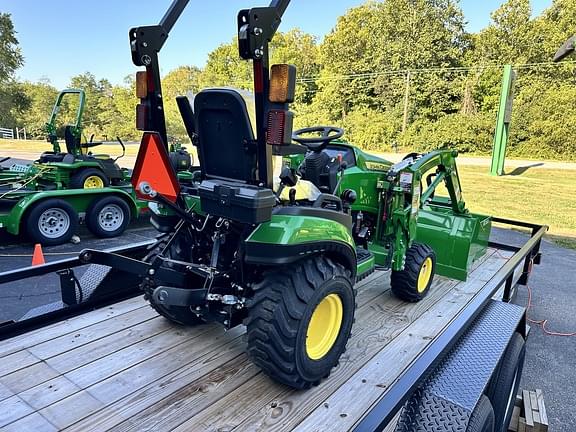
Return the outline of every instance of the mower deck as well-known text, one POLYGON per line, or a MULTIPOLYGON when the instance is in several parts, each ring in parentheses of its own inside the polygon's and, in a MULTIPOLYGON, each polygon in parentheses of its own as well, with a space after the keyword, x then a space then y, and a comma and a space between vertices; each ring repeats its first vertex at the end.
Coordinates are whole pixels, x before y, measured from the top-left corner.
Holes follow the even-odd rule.
MULTIPOLYGON (((489 249, 489 253, 478 262, 465 283, 438 277, 428 297, 416 304, 403 303, 390 295, 388 273, 376 272, 358 284, 356 323, 339 367, 319 386, 305 392, 297 391, 276 383, 266 376, 246 357, 243 325, 227 331, 215 324, 191 328, 179 327, 160 317, 139 297, 79 316, 2 342, 0 349, 0 429, 7 431, 36 430, 170 430, 293 430, 348 430, 358 423, 404 371, 478 293, 512 254, 501 250, 489 249)), ((519 278, 520 266, 514 280, 519 278)))

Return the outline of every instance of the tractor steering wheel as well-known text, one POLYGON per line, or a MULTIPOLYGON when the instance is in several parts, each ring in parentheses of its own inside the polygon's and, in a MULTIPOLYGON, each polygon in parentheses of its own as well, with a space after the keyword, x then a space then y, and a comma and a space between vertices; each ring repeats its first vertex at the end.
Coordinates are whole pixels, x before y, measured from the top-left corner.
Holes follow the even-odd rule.
POLYGON ((292 139, 298 143, 304 145, 309 149, 315 152, 321 152, 330 142, 343 136, 344 129, 333 126, 316 126, 300 129, 293 132, 292 139), (303 137, 303 135, 314 134, 322 134, 319 136, 303 137))

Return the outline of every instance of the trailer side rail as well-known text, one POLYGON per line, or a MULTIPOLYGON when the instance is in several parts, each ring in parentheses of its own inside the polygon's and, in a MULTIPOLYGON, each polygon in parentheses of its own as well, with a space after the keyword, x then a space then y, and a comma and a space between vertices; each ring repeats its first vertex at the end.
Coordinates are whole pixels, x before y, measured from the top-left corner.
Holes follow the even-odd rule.
POLYGON ((422 383, 438 364, 439 360, 449 351, 467 330, 500 288, 505 284, 504 301, 509 301, 513 283, 514 274, 519 265, 523 265, 523 272, 517 284, 526 285, 533 265, 540 262, 540 250, 541 240, 549 227, 499 218, 493 218, 493 222, 511 226, 529 228, 533 230, 530 238, 522 247, 518 248, 493 242, 489 245, 517 252, 507 262, 486 284, 483 288, 473 299, 444 330, 406 369, 403 375, 389 389, 379 401, 374 404, 360 422, 355 426, 355 432, 382 431, 392 420, 417 387, 422 383))

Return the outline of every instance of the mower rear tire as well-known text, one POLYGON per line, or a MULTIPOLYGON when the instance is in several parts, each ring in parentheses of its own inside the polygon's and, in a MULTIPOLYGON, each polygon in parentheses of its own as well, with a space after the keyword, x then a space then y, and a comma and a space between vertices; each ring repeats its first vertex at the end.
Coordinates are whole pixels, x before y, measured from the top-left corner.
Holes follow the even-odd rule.
MULTIPOLYGON (((154 303, 152 293, 155 286, 145 281, 141 284, 141 288, 144 292, 144 299, 148 301, 151 307, 159 314, 170 321, 180 325, 189 326, 203 325, 206 321, 192 311, 190 307, 178 306, 174 306, 168 307, 160 304, 154 303)), ((148 254, 145 257, 143 261, 150 262, 165 249, 171 234, 164 234, 158 238, 156 243, 150 247, 148 254)), ((183 255, 184 251, 182 241, 176 240, 164 254, 164 257, 176 259, 187 259, 183 255)))
POLYGON ((303 389, 319 384, 322 379, 328 377, 332 369, 336 366, 350 336, 356 306, 355 301, 355 293, 349 271, 339 264, 326 257, 317 257, 304 260, 276 271, 266 273, 262 281, 253 287, 254 293, 248 304, 248 316, 246 320, 249 357, 271 378, 294 388, 303 389))
POLYGON ((96 168, 87 168, 77 171, 70 179, 70 189, 86 189, 103 188, 109 186, 109 180, 105 174, 100 170, 96 168))
POLYGON ((96 237, 105 238, 110 238, 118 236, 124 232, 130 221, 131 215, 130 209, 128 205, 122 198, 115 196, 105 196, 94 201, 89 207, 86 214, 86 224, 88 228, 96 237))
POLYGON ((64 200, 51 198, 41 201, 33 207, 27 214, 24 220, 26 232, 30 239, 35 243, 39 243, 46 246, 63 244, 68 242, 76 232, 78 228, 78 215, 72 206, 64 200))
POLYGON ((432 284, 435 272, 436 264, 436 257, 432 248, 426 245, 418 243, 415 243, 407 250, 404 270, 398 271, 392 271, 391 280, 391 289, 393 294, 400 299, 409 302, 417 302, 423 299, 428 293, 432 284))

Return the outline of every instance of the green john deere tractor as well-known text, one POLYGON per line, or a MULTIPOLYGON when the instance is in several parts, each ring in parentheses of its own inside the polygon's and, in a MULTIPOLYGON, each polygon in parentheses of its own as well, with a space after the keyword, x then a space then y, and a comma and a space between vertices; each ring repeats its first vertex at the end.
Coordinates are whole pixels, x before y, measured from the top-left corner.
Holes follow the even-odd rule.
POLYGON ((292 132, 292 114, 287 107, 294 97, 296 68, 289 65, 268 66, 268 47, 289 0, 274 0, 271 6, 240 11, 238 18, 239 56, 253 62, 256 117, 256 132, 254 136, 244 99, 232 89, 206 89, 197 94, 192 105, 186 97, 177 99, 186 128, 198 151, 200 166, 187 176, 177 176, 170 167, 166 143, 157 55, 186 0, 176 0, 160 25, 130 30, 133 62, 147 68, 137 76, 141 102, 137 109, 139 129, 145 130, 132 181, 140 196, 151 201, 152 222, 162 234, 143 261, 87 249, 80 254, 83 262, 105 264, 141 276, 141 289, 153 308, 169 320, 187 326, 216 321, 229 328, 245 323, 247 330, 247 350, 252 360, 274 379, 297 388, 309 388, 328 376, 345 349, 354 322, 356 282, 376 270, 391 270, 392 292, 405 301, 419 301, 429 292, 435 273, 464 280, 473 262, 485 252, 491 225, 490 217, 469 213, 462 198, 454 151, 437 151, 423 155, 410 155, 397 165, 370 155, 340 139, 344 131, 335 127, 316 127, 292 132), (283 156, 284 160, 275 186, 271 155, 283 156))

